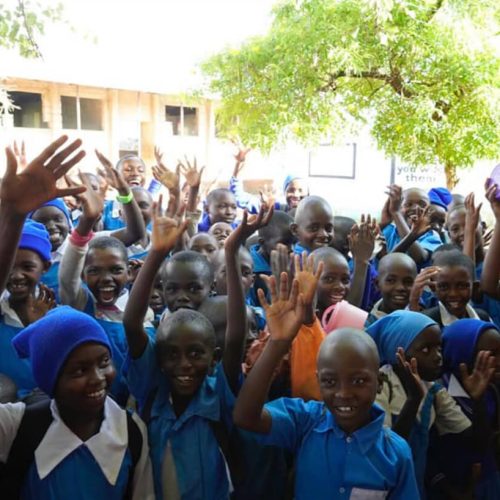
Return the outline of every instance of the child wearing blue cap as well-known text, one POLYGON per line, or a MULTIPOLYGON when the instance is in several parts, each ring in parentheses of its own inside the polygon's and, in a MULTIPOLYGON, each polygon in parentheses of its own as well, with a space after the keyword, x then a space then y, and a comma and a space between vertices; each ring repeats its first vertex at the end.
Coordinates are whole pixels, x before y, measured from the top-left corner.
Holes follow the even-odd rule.
POLYGON ((498 443, 494 435, 499 432, 498 417, 498 388, 500 384, 500 332, 494 324, 474 319, 461 319, 443 329, 443 382, 449 393, 467 416, 471 418, 476 410, 477 404, 465 388, 463 382, 468 376, 468 370, 479 362, 488 363, 491 378, 491 382, 485 393, 485 403, 484 408, 489 431, 485 436, 485 443, 478 442, 476 447, 472 449, 461 435, 452 434, 431 438, 430 447, 433 466, 429 472, 429 481, 432 487, 432 498, 442 498, 452 492, 456 494, 467 491, 477 499, 493 499, 500 498, 500 477, 494 455, 498 452, 498 443), (475 463, 480 465, 479 477, 474 477, 475 463))
POLYGON ((448 189, 441 187, 429 189, 428 195, 430 203, 428 213, 430 226, 439 236, 443 243, 446 243, 450 240, 445 230, 448 207, 452 201, 452 195, 448 189))
POLYGON ((111 358, 111 347, 106 333, 94 319, 67 306, 51 310, 45 317, 29 326, 16 336, 12 342, 19 356, 30 358, 36 384, 52 399, 28 407, 23 403, 0 405, 0 463, 5 464, 0 473, 0 482, 5 498, 21 498, 42 500, 58 498, 95 499, 154 499, 145 425, 136 415, 132 416, 122 409, 107 395, 116 373, 111 358))
MULTIPOLYGON (((323 342, 317 360, 317 375, 323 402, 313 401, 306 402, 298 398, 281 398, 265 404, 275 368, 287 352, 306 317, 303 296, 299 294, 299 283, 294 281, 289 296, 287 275, 282 273, 278 292, 275 277, 270 278, 272 303, 268 304, 261 290, 259 296, 266 311, 271 338, 249 374, 238 397, 233 414, 236 425, 253 433, 260 443, 282 447, 292 452, 296 459, 295 484, 295 499, 313 499, 318 500, 336 498, 384 498, 419 499, 410 451, 406 442, 390 430, 383 427, 384 413, 374 402, 377 393, 379 360, 375 343, 364 332, 349 328, 337 330, 329 334, 323 342)), ((312 283, 317 282, 317 277, 312 276, 312 283)))
MULTIPOLYGON (((463 413, 441 384, 437 383, 442 371, 441 332, 437 323, 430 318, 420 313, 402 310, 398 310, 378 320, 366 329, 367 333, 374 339, 378 349, 382 365, 381 370, 384 380, 382 388, 376 399, 385 411, 385 424, 407 440, 412 448, 417 478, 423 495, 424 478, 429 437, 429 430, 434 424, 440 435, 451 433, 456 434, 467 432, 467 438, 475 438, 483 427, 480 415, 474 414, 471 422, 463 413)), ((464 379, 464 385, 474 399, 480 400, 489 383, 489 374, 483 365, 476 365, 471 375, 464 379)))
MULTIPOLYGON (((51 245, 48 234, 44 226, 32 221, 26 221, 27 214, 53 198, 77 194, 85 188, 77 186, 65 189, 58 189, 55 182, 84 156, 83 150, 70 157, 82 144, 78 139, 61 150, 68 138, 64 136, 49 145, 44 151, 25 167, 21 173, 17 173, 18 161, 11 148, 6 148, 7 160, 7 169, 0 188, 0 291, 4 298, 0 301, 1 312, 0 321, 0 372, 12 378, 17 385, 19 398, 27 396, 36 385, 28 361, 19 359, 12 348, 11 338, 37 317, 33 315, 32 300, 39 290, 38 286, 42 275, 49 267, 51 256, 51 245), (6 289, 9 295, 3 294, 6 289)), ((46 294, 49 304, 46 308, 50 307, 50 295, 46 294)))

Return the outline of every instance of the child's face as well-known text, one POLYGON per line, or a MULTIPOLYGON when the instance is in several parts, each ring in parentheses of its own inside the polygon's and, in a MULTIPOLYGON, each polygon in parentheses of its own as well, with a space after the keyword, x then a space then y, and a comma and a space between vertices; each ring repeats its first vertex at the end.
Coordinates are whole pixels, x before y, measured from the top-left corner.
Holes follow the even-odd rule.
POLYGON ((500 334, 498 330, 492 329, 488 329, 483 332, 480 336, 475 349, 475 356, 481 351, 490 351, 490 355, 495 358, 495 371, 493 377, 493 381, 496 385, 500 385, 500 334))
POLYGON ((189 249, 202 254, 205 255, 209 262, 213 262, 215 256, 219 248, 219 245, 215 237, 210 234, 206 233, 198 233, 192 237, 189 243, 189 249))
POLYGON ((350 233, 352 225, 347 223, 343 221, 337 224, 334 220, 334 233, 332 241, 331 246, 341 253, 346 257, 348 256, 350 249, 349 245, 348 236, 350 233))
POLYGON ((320 277, 317 288, 317 301, 319 310, 324 310, 330 306, 344 300, 350 289, 350 274, 348 266, 345 260, 332 257, 323 260, 324 264, 323 271, 320 277))
POLYGON ((331 242, 334 234, 333 221, 332 215, 320 204, 311 204, 305 211, 302 216, 300 221, 296 224, 291 225, 292 230, 302 246, 312 251, 321 247, 328 246, 331 242))
POLYGON ((308 189, 307 182, 303 179, 295 179, 288 184, 285 195, 287 205, 291 209, 297 208, 299 203, 308 193, 308 189))
POLYGON ((174 312, 179 309, 183 308, 197 310, 201 304, 209 294, 212 284, 207 282, 205 277, 206 273, 201 263, 195 262, 174 262, 168 262, 163 285, 163 289, 165 302, 170 312, 174 312))
POLYGON ((66 238, 69 232, 69 226, 68 221, 64 213, 56 207, 52 206, 48 206, 38 209, 33 215, 32 219, 44 225, 49 235, 51 246, 51 250, 54 251, 60 247, 66 238))
POLYGON ((149 306, 153 311, 155 315, 160 314, 165 310, 165 301, 163 295, 163 291, 158 288, 153 288, 150 299, 149 306))
POLYGON ((378 277, 378 286, 382 296, 383 302, 383 310, 388 313, 405 308, 409 304, 410 292, 415 280, 415 270, 410 266, 402 262, 395 261, 388 266, 378 277))
MULTIPOLYGON (((224 251, 219 251, 216 256, 214 261, 215 267, 215 288, 217 295, 227 295, 226 263, 224 251)), ((250 255, 246 252, 240 252, 238 260, 239 260, 243 286, 245 295, 247 295, 254 282, 253 265, 253 261, 250 255)))
POLYGON ((133 190, 132 192, 135 200, 141 212, 142 217, 144 221, 145 226, 148 226, 151 221, 152 217, 152 199, 148 193, 144 191, 140 190, 133 190))
POLYGON ((403 195, 402 206, 402 212, 407 220, 414 220, 418 216, 419 212, 427 207, 429 203, 429 199, 426 193, 419 189, 413 188, 404 191, 403 195))
MULTIPOLYGON (((448 231, 451 241, 455 244, 461 248, 463 248, 464 239, 465 231, 465 225, 466 213, 464 209, 456 209, 451 212, 448 217, 447 224, 448 231)), ((476 248, 482 244, 482 232, 479 224, 476 230, 476 248)))
POLYGON ((223 222, 219 222, 212 225, 208 233, 215 238, 218 243, 219 248, 223 248, 225 241, 229 236, 233 230, 230 224, 223 222))
POLYGON ((290 230, 289 226, 278 228, 271 238, 259 238, 259 244, 262 249, 264 255, 268 258, 273 250, 277 249, 278 244, 282 244, 286 246, 290 251, 294 242, 294 238, 290 230))
POLYGON ((318 356, 317 374, 322 398, 330 411, 334 416, 340 428, 349 434, 362 427, 370 421, 370 413, 377 394, 378 384, 378 365, 368 352, 359 351, 351 346, 340 345, 330 350, 327 356, 318 356))
POLYGON ((114 305, 129 280, 128 262, 124 260, 122 252, 118 248, 95 248, 88 251, 83 272, 83 279, 99 305, 108 306, 114 305))
POLYGON ((431 228, 441 234, 443 232, 446 222, 446 217, 447 213, 443 207, 435 205, 431 205, 428 212, 430 221, 431 228))
POLYGON ((129 186, 134 187, 143 187, 145 183, 145 168, 143 164, 137 159, 129 159, 124 161, 121 165, 121 172, 125 181, 129 186))
POLYGON ((442 368, 441 337, 440 328, 436 325, 432 325, 423 330, 413 341, 405 353, 408 361, 414 357, 417 362, 419 376, 425 381, 433 381, 440 377, 442 368))
POLYGON ((230 224, 235 220, 237 213, 237 208, 236 201, 233 194, 229 192, 222 192, 215 197, 208 205, 207 210, 209 214, 211 223, 214 224, 218 222, 224 222, 230 224))
POLYGON ((209 333, 203 330, 201 324, 190 322, 178 326, 170 331, 167 336, 157 343, 158 360, 161 371, 167 377, 172 393, 182 397, 192 397, 200 387, 208 373, 215 366, 214 353, 214 347, 209 338, 209 333))
POLYGON ((471 298, 473 285, 473 280, 468 269, 461 266, 442 266, 436 278, 436 287, 435 294, 438 299, 445 307, 449 313, 459 318, 465 317, 466 313, 466 307, 471 298))
POLYGON ((10 294, 9 300, 12 302, 23 302, 33 295, 35 288, 40 281, 42 274, 49 269, 50 262, 44 262, 36 252, 26 249, 17 249, 14 263, 6 285, 6 288, 10 294))
POLYGON ((107 394, 110 389, 116 374, 109 350, 106 346, 94 342, 90 342, 81 345, 74 349, 66 360, 59 374, 55 391, 55 396, 59 409, 73 415, 79 415, 84 414, 90 417, 96 417, 101 416, 107 394))

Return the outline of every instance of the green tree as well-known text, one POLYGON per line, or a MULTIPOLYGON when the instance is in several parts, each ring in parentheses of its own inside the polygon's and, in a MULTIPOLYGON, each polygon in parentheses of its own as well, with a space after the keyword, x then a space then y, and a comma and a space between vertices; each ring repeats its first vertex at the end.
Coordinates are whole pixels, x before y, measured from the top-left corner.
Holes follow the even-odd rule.
POLYGON ((380 149, 413 165, 439 163, 445 166, 449 188, 458 182, 456 169, 471 166, 477 159, 498 157, 500 150, 500 1, 493 0, 284 0, 275 7, 273 23, 267 35, 250 39, 237 49, 228 49, 210 58, 201 66, 208 79, 208 89, 221 97, 217 126, 228 135, 238 135, 244 143, 266 151, 292 137, 307 144, 327 137, 334 139, 360 126, 368 126, 380 149))

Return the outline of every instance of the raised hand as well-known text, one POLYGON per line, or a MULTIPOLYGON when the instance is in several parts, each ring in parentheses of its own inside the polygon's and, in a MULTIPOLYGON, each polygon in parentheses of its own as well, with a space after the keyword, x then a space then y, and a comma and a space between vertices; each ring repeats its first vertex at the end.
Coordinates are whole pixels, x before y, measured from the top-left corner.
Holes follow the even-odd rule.
POLYGON ((169 217, 163 214, 162 205, 162 195, 160 195, 158 202, 153 205, 153 227, 151 235, 151 250, 167 255, 173 248, 186 229, 189 221, 181 221, 181 214, 178 214, 176 218, 169 217))
POLYGON ((418 373, 418 367, 416 358, 411 358, 410 363, 406 359, 404 348, 399 347, 396 354, 399 366, 401 368, 400 378, 408 398, 414 400, 421 400, 424 396, 424 390, 421 379, 418 373))
POLYGON ((465 226, 470 229, 475 231, 479 224, 480 218, 480 213, 482 206, 481 202, 476 208, 475 202, 475 198, 474 193, 471 193, 465 197, 464 204, 466 211, 465 226))
MULTIPOLYGON (((97 220, 103 211, 104 205, 104 200, 99 192, 95 191, 92 187, 88 178, 79 171, 79 176, 81 183, 87 189, 82 193, 81 193, 75 197, 81 204, 83 215, 90 220, 97 220)), ((77 186, 68 176, 65 176, 66 183, 70 186, 77 186)))
POLYGON ((412 219, 410 232, 416 236, 417 238, 421 236, 427 232, 431 229, 430 217, 429 213, 430 205, 423 209, 417 206, 417 211, 416 218, 412 219))
POLYGON ((184 177, 189 187, 193 188, 197 188, 200 186, 201 180, 202 175, 205 168, 203 165, 198 171, 197 165, 197 161, 195 157, 192 165, 185 155, 185 164, 179 160, 180 171, 184 177))
POLYGON ((370 214, 366 215, 362 214, 360 224, 352 227, 349 235, 348 236, 349 246, 355 260, 368 262, 371 258, 375 247, 375 243, 379 230, 376 219, 372 219, 370 214))
POLYGON ((296 254, 294 258, 295 280, 298 281, 300 294, 302 295, 304 304, 311 304, 314 300, 318 282, 323 270, 323 262, 319 262, 316 271, 314 271, 314 255, 308 255, 304 250, 302 257, 296 254))
POLYGON ((156 180, 162 184, 170 191, 179 192, 180 190, 180 164, 177 165, 175 172, 169 169, 165 165, 162 160, 163 154, 159 149, 159 148, 155 146, 154 151, 155 157, 158 165, 152 167, 152 172, 153 176, 156 180))
POLYGON ((268 224, 273 214, 273 207, 266 214, 263 206, 259 212, 259 213, 249 221, 247 210, 244 211, 242 221, 226 240, 224 245, 226 249, 237 250, 254 232, 268 224))
POLYGON ((118 169, 114 168, 112 164, 109 159, 96 149, 95 151, 96 155, 100 162, 103 167, 103 172, 105 176, 108 185, 115 189, 122 196, 127 196, 130 192, 130 187, 127 183, 118 169))
POLYGON ((129 283, 133 284, 135 281, 140 270, 144 264, 144 261, 139 259, 129 259, 128 262, 129 279, 129 283))
POLYGON ((387 209, 391 217, 396 213, 400 211, 402 202, 402 188, 395 184, 391 184, 393 185, 388 186, 386 193, 389 197, 389 201, 387 209))
POLYGON ((276 192, 272 186, 271 187, 266 185, 263 186, 265 187, 261 190, 259 192, 261 203, 266 209, 271 209, 269 208, 274 207, 276 198, 276 192))
POLYGON ((246 148, 238 141, 232 141, 233 143, 238 149, 237 153, 234 155, 236 162, 233 173, 234 178, 235 176, 236 178, 243 168, 245 164, 247 154, 248 154, 251 149, 250 148, 246 148))
POLYGON ((21 143, 21 147, 19 148, 16 141, 13 142, 13 151, 16 157, 18 162, 18 166, 23 170, 25 169, 28 163, 27 161, 25 145, 24 139, 21 143))
POLYGON ((270 260, 272 274, 276 280, 279 280, 282 273, 286 273, 288 277, 288 282, 291 282, 293 278, 292 263, 293 262, 288 248, 286 245, 279 243, 276 248, 271 251, 270 260))
POLYGON ((279 293, 277 290, 276 281, 273 275, 268 282, 271 298, 271 305, 267 302, 263 289, 258 289, 258 295, 261 306, 265 309, 267 324, 272 339, 276 341, 293 341, 303 323, 305 315, 305 309, 303 297, 299 292, 299 284, 297 280, 294 280, 291 287, 291 291, 289 294, 288 278, 285 272, 280 277, 279 293))
POLYGON ((23 171, 18 174, 18 161, 11 147, 6 147, 7 165, 0 189, 0 198, 3 206, 7 206, 17 214, 24 215, 36 209, 48 201, 58 197, 73 196, 85 191, 85 186, 66 188, 58 188, 56 181, 64 175, 86 155, 82 149, 70 158, 71 154, 79 149, 82 143, 79 139, 74 141, 63 149, 59 149, 68 141, 67 136, 62 136, 51 144, 33 160, 29 163, 23 171))
POLYGON ((487 180, 485 187, 485 195, 490 204, 496 220, 497 222, 500 221, 500 201, 496 197, 500 191, 500 187, 493 183, 488 187, 489 182, 487 180))
POLYGON ((40 319, 45 316, 48 311, 56 307, 56 303, 54 291, 46 286, 40 283, 39 288, 39 295, 36 297, 30 296, 28 300, 27 314, 30 324, 40 319))
POLYGON ((461 381, 462 385, 472 399, 476 400, 480 400, 486 390, 495 371, 495 357, 491 355, 490 351, 480 351, 477 355, 475 365, 473 371, 469 375, 469 373, 466 363, 461 363, 460 366, 461 381))
POLYGON ((410 294, 409 304, 410 310, 418 312, 421 310, 419 304, 423 291, 425 287, 429 287, 430 289, 434 290, 435 286, 434 279, 440 272, 440 268, 436 266, 433 266, 422 269, 417 276, 411 289, 410 294))

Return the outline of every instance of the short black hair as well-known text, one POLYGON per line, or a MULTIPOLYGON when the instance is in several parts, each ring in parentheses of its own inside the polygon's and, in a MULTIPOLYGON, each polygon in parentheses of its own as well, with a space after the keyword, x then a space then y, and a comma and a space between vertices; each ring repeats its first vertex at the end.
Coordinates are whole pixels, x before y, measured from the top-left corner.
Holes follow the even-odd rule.
POLYGON ((214 202, 217 198, 223 194, 228 194, 234 198, 236 197, 234 195, 229 189, 225 188, 217 188, 209 192, 206 198, 206 202, 207 206, 214 202))
POLYGON ((268 224, 258 230, 258 236, 264 239, 272 238, 275 234, 284 230, 290 230, 290 226, 293 222, 293 218, 287 213, 283 211, 275 210, 268 224))
POLYGON ((144 161, 137 154, 129 153, 119 159, 116 164, 116 169, 119 170, 122 168, 124 162, 128 161, 129 160, 135 160, 141 163, 144 168, 146 168, 144 161))
POLYGON ((463 267, 468 270, 472 281, 475 281, 476 276, 474 264, 473 260, 468 256, 464 254, 459 250, 455 249, 446 251, 442 251, 435 255, 433 259, 433 265, 440 267, 463 267))
POLYGON ((305 197, 301 200, 296 208, 295 217, 295 223, 298 224, 298 223, 306 212, 309 210, 311 206, 316 205, 320 206, 332 216, 332 223, 333 221, 333 215, 331 207, 327 200, 319 196, 314 195, 310 195, 305 197))
POLYGON ((129 189, 133 192, 142 192, 146 194, 147 194, 152 203, 153 199, 153 198, 150 192, 145 188, 141 186, 133 186, 129 189))
POLYGON ((356 223, 356 221, 352 218, 346 216, 342 216, 340 215, 338 216, 334 216, 333 223, 336 230, 339 226, 343 228, 345 228, 348 232, 356 223))
POLYGON ((128 256, 127 249, 123 243, 123 242, 111 236, 98 236, 90 241, 87 255, 87 257, 91 250, 98 249, 102 250, 110 248, 118 250, 122 255, 124 261, 128 263, 128 256))
POLYGON ((190 250, 184 250, 186 251, 177 252, 163 264, 160 273, 161 279, 164 284, 167 280, 167 266, 174 263, 193 264, 199 265, 202 269, 200 274, 203 280, 204 280, 211 285, 214 280, 214 268, 204 254, 190 250))
POLYGON ((346 258, 342 253, 335 249, 331 247, 326 246, 324 247, 320 247, 316 249, 310 254, 314 256, 315 268, 318 263, 326 258, 334 258, 342 260, 348 267, 348 262, 346 258))
POLYGON ((188 309, 180 309, 166 316, 165 320, 161 321, 156 333, 156 346, 166 339, 166 338, 171 331, 181 325, 188 323, 193 323, 200 327, 203 331, 207 333, 207 337, 210 347, 215 348, 216 346, 216 340, 214 328, 211 322, 201 313, 197 311, 188 309))
POLYGON ((434 250, 432 258, 432 259, 434 263, 434 260, 435 256, 441 252, 454 251, 461 251, 460 247, 457 245, 453 243, 447 243, 441 245, 434 250))

